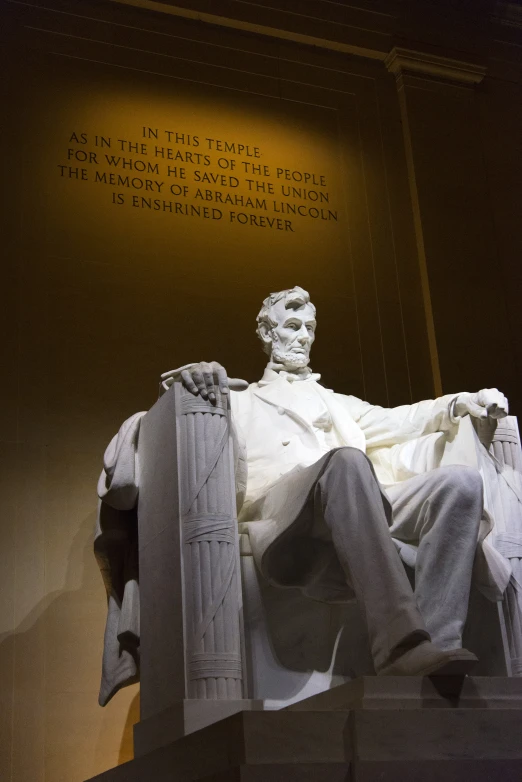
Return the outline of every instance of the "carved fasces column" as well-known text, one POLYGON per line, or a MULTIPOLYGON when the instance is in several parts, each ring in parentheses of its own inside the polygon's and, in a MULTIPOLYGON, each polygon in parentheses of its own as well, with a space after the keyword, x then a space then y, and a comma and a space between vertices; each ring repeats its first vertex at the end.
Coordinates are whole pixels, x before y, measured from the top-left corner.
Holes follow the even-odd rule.
POLYGON ((177 381, 142 418, 138 443, 139 487, 138 512, 141 624, 140 643, 141 720, 135 732, 136 750, 141 754, 169 740, 248 706, 245 701, 241 586, 231 423, 228 399, 218 394, 215 406, 191 394, 177 381))
POLYGON ((203 699, 241 699, 243 695, 242 629, 241 624, 241 587, 239 565, 239 552, 229 398, 217 391, 215 405, 190 393, 179 382, 175 388, 178 423, 178 470, 186 645, 186 680, 188 697, 203 699))

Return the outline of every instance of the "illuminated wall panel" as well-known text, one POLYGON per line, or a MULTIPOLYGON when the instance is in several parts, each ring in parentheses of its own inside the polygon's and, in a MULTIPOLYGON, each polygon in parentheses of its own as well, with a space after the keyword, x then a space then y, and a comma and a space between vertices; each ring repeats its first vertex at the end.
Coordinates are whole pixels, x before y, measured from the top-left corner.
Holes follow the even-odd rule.
POLYGON ((104 448, 123 418, 154 403, 160 372, 192 360, 219 359, 232 375, 254 380, 261 375, 265 359, 255 334, 255 316, 267 292, 298 284, 308 288, 318 308, 319 326, 312 364, 327 386, 389 405, 431 395, 432 386, 395 82, 379 64, 171 18, 165 19, 113 4, 57 4, 57 11, 14 3, 2 31, 12 80, 3 82, 9 121, 3 129, 4 180, 10 197, 2 214, 5 251, 3 311, 2 470, 0 545, 0 778, 38 782, 77 782, 130 757, 132 725, 138 714, 137 687, 121 692, 104 711, 97 704, 104 619, 104 591, 91 549, 96 506, 95 487, 104 448))

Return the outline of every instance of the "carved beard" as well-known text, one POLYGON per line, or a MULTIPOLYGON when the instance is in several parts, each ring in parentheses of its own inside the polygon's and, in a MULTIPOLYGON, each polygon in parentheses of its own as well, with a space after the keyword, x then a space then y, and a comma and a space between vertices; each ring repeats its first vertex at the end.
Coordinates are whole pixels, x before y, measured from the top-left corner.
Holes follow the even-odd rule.
POLYGON ((310 360, 310 357, 304 353, 296 353, 291 350, 285 351, 278 347, 274 346, 272 350, 271 360, 275 364, 283 365, 287 369, 294 370, 303 368, 307 366, 310 360))

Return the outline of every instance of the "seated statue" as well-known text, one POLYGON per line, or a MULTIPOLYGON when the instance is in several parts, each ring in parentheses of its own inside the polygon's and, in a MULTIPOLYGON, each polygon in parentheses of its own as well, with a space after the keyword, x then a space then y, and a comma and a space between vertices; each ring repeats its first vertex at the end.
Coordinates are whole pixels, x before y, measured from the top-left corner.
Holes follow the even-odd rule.
MULTIPOLYGON (((410 405, 385 408, 324 388, 308 366, 316 328, 316 311, 306 290, 297 287, 272 294, 265 300, 257 319, 257 332, 269 359, 261 381, 252 384, 227 378, 226 370, 216 362, 190 364, 162 375, 161 393, 179 380, 189 392, 214 404, 217 392, 230 395, 233 430, 236 446, 236 483, 240 532, 247 532, 258 569, 273 586, 298 588, 309 598, 326 602, 345 602, 356 598, 366 625, 375 670, 378 675, 468 674, 478 659, 462 646, 473 568, 484 505, 482 477, 476 468, 463 464, 441 465, 441 453, 454 437, 463 416, 498 419, 508 415, 508 400, 496 389, 448 395, 410 405), (414 588, 402 562, 414 546, 414 588)), ((109 599, 100 703, 106 704, 119 687, 139 677, 139 631, 137 569, 136 502, 140 483, 136 457, 140 422, 145 412, 129 417, 107 449, 98 488, 101 506, 95 547, 107 587, 109 599), (124 557, 119 554, 124 537, 128 545, 124 557)), ((500 594, 510 575, 505 571, 500 594)))
MULTIPOLYGON (((238 469, 237 481, 244 484, 239 519, 241 529, 248 528, 254 556, 262 573, 274 586, 297 587, 311 599, 341 603, 356 597, 366 623, 373 660, 377 675, 467 674, 478 659, 462 646, 462 633, 467 613, 473 564, 483 509, 483 486, 479 470, 463 465, 440 467, 412 477, 396 476, 389 448, 437 432, 452 432, 463 415, 498 418, 508 415, 508 400, 496 389, 448 395, 433 400, 387 409, 324 388, 309 367, 311 348, 315 338, 316 310, 307 292, 298 287, 269 295, 259 314, 257 331, 269 360, 262 379, 245 390, 230 391, 232 415, 241 453, 246 454, 246 476, 238 469), (393 539, 418 545, 413 590, 393 539)), ((176 378, 191 392, 213 402, 216 386, 228 394, 227 371, 217 362, 201 362, 163 375, 164 388, 176 378)))

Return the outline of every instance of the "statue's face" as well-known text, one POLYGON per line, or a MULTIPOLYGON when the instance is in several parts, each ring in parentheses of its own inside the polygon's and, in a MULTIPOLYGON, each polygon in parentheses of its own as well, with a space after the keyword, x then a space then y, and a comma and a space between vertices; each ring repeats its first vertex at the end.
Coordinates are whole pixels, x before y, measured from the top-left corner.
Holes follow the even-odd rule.
POLYGON ((272 315, 277 324, 271 331, 272 345, 272 353, 271 358, 274 363, 281 364, 289 371, 295 370, 307 366, 310 360, 310 350, 315 337, 316 321, 314 308, 308 303, 296 308, 286 308, 284 299, 276 303, 272 309, 272 315))

